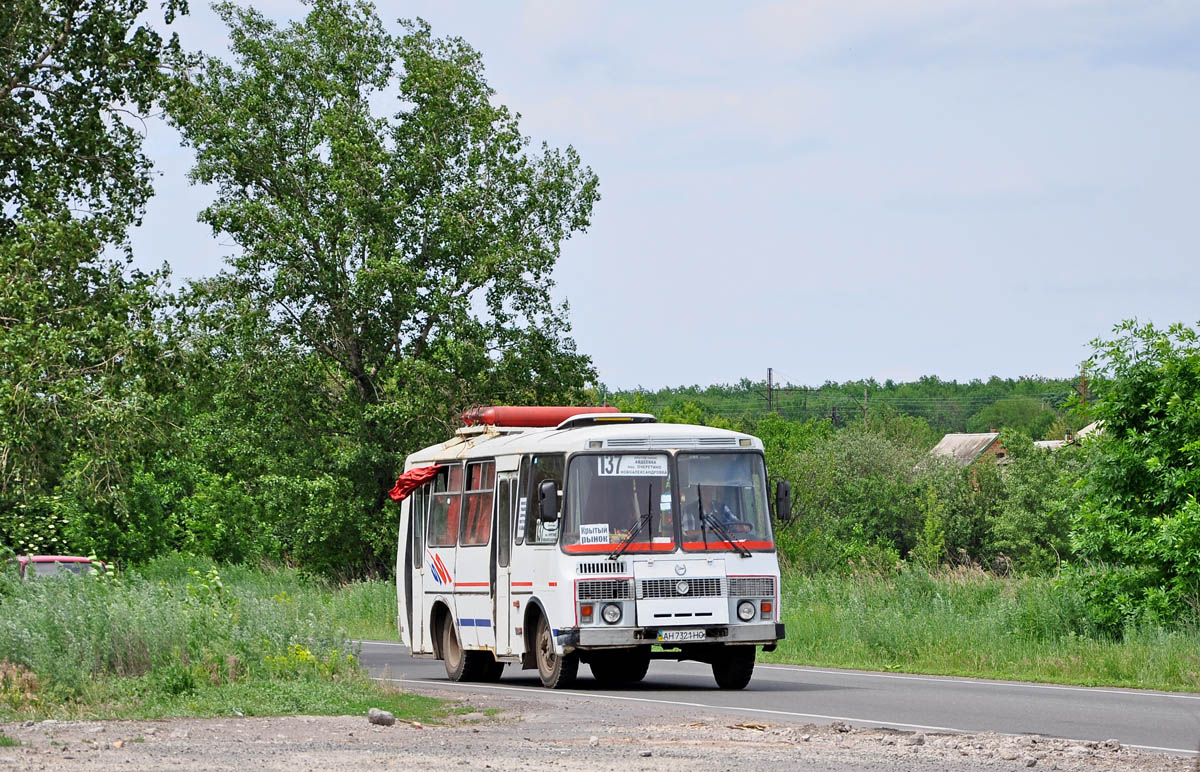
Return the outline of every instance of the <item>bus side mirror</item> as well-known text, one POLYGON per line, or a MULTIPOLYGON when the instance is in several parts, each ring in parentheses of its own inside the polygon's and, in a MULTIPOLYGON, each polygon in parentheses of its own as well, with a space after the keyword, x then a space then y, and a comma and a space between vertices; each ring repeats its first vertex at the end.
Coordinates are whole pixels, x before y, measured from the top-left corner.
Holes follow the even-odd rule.
POLYGON ((552 480, 543 480, 538 487, 538 498, 539 518, 542 523, 552 523, 558 521, 558 492, 556 482, 552 480))
POLYGON ((785 480, 779 480, 776 485, 775 494, 775 509, 777 521, 786 522, 791 519, 792 514, 791 509, 791 494, 790 483, 785 480))

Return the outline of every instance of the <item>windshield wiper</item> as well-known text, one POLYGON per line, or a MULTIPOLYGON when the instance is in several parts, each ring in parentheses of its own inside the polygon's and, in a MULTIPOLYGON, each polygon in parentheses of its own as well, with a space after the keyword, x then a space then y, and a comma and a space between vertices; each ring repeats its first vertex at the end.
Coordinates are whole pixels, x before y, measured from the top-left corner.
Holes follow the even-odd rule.
POLYGON ((700 486, 697 486, 698 494, 698 502, 700 506, 701 521, 702 531, 705 535, 705 548, 707 551, 708 545, 706 531, 704 527, 705 522, 709 525, 743 557, 746 558, 751 557, 751 553, 746 547, 734 541, 731 535, 720 521, 716 518, 714 513, 710 512, 708 513, 704 512, 702 498, 700 495, 700 486))
MULTIPOLYGON (((653 489, 653 483, 649 484, 649 494, 647 512, 643 515, 639 517, 637 523, 631 532, 609 556, 609 560, 614 560, 623 555, 626 550, 630 547, 643 528, 651 523, 652 515, 653 489)), ((634 482, 635 506, 636 508, 636 479, 634 482)))

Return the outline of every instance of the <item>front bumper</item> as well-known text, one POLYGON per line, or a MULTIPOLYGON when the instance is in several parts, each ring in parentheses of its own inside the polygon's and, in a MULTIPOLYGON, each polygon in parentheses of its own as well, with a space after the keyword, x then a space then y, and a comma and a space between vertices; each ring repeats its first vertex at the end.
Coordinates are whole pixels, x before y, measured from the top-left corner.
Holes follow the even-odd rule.
MULTIPOLYGON (((675 628, 641 627, 596 627, 559 629, 556 642, 565 649, 586 648, 625 647, 658 643, 657 637, 660 629, 679 629, 675 628)), ((780 623, 736 624, 713 626, 704 626, 706 633, 705 639, 694 643, 772 644, 785 638, 784 624, 780 623)), ((677 644, 668 643, 663 645, 672 646, 677 644)))

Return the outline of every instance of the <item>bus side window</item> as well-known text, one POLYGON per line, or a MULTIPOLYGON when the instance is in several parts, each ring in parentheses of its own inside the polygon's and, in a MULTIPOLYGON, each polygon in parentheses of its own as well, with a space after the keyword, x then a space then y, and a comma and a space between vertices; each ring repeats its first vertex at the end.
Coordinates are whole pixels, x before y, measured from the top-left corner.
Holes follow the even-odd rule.
POLYGON ((504 567, 509 566, 510 552, 511 505, 510 484, 509 479, 504 479, 499 484, 497 490, 497 545, 498 549, 497 560, 499 566, 504 567))
POLYGON ((467 481, 465 499, 465 515, 462 519, 462 528, 459 542, 460 546, 482 546, 488 543, 490 536, 493 499, 493 491, 495 480, 495 465, 494 461, 467 464, 467 481))
POLYGON ((439 471, 435 479, 429 515, 428 545, 435 547, 451 547, 456 545, 459 527, 463 470, 462 465, 455 465, 439 471))
POLYGON ((515 520, 513 529, 514 543, 518 545, 524 544, 527 519, 527 498, 523 491, 527 488, 530 475, 530 457, 526 454, 521 460, 518 480, 516 485, 517 489, 517 507, 514 516, 515 520))
POLYGON ((424 545, 427 505, 430 485, 426 484, 418 488, 411 496, 410 511, 410 523, 412 530, 413 556, 413 567, 419 569, 423 566, 424 545))
POLYGON ((559 493, 556 508, 561 513, 565 460, 565 456, 558 454, 532 457, 527 494, 526 517, 526 541, 536 544, 556 544, 558 533, 558 523, 544 524, 537 515, 538 509, 538 487, 544 480, 555 480, 559 493))

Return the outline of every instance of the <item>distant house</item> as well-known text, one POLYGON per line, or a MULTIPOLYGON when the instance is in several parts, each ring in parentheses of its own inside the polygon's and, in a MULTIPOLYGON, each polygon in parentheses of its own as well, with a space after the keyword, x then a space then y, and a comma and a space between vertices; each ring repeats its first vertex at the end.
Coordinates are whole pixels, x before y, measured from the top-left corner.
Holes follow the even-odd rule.
POLYGON ((1035 441, 1034 446, 1038 448, 1054 450, 1069 445, 1073 444, 1086 437, 1099 431, 1101 426, 1099 421, 1094 421, 1076 432, 1061 440, 1051 440, 1035 441))
POLYGON ((956 433, 946 434, 930 452, 930 455, 945 457, 960 467, 965 468, 982 459, 990 458, 997 463, 1006 463, 1006 453, 999 441, 999 432, 989 432, 987 433, 956 433))

